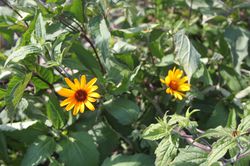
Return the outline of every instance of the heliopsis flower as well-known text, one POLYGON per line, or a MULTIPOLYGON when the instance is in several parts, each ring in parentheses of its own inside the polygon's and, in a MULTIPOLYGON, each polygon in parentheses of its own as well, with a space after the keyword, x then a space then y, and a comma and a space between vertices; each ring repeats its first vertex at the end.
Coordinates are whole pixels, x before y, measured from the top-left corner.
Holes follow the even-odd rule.
POLYGON ((64 97, 67 97, 67 99, 63 100, 60 104, 61 107, 66 106, 66 111, 68 111, 72 109, 74 107, 73 111, 73 115, 77 115, 79 111, 82 113, 84 112, 86 106, 89 110, 94 111, 95 109, 92 103, 96 101, 96 98, 100 98, 100 94, 99 94, 94 91, 98 89, 98 85, 94 85, 97 80, 97 78, 94 78, 87 83, 86 82, 86 76, 82 74, 81 79, 79 83, 78 79, 74 79, 74 84, 69 78, 65 78, 65 80, 70 89, 64 88, 62 88, 58 91, 57 92, 58 94, 64 97))
POLYGON ((183 76, 183 71, 174 67, 174 69, 168 71, 168 75, 165 78, 165 80, 161 79, 159 80, 163 83, 167 85, 165 86, 169 87, 166 89, 166 93, 173 95, 176 98, 180 100, 182 100, 185 95, 184 92, 189 91, 191 85, 187 83, 188 79, 188 77, 187 76, 183 76))

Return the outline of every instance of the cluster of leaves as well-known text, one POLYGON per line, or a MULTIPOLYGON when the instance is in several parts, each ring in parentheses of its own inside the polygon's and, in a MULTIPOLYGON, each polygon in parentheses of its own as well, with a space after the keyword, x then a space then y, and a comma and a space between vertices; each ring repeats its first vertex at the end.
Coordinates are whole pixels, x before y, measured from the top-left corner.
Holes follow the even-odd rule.
POLYGON ((11 165, 92 165, 149 165, 215 165, 219 163, 228 164, 245 165, 249 162, 250 94, 250 71, 249 42, 250 34, 249 9, 250 5, 242 0, 205 0, 137 0, 48 0, 44 1, 34 0, 25 0, 13 1, 1 0, 0 5, 0 130, 0 164, 11 165), (74 117, 71 112, 67 112, 58 104, 62 98, 55 93, 59 86, 65 86, 64 77, 79 78, 84 73, 88 79, 98 77, 98 91, 102 96, 94 112, 87 111, 83 114, 74 117), (168 70, 175 66, 184 70, 189 79, 191 90, 183 101, 177 101, 165 93, 165 88, 160 83, 159 78, 166 76, 168 70), (201 110, 192 116, 193 122, 189 119, 193 112, 185 111, 189 108, 201 110))
POLYGON ((161 139, 159 144, 155 151, 156 158, 155 163, 157 165, 171 165, 175 166, 186 165, 222 165, 233 163, 237 161, 239 165, 240 164, 244 165, 248 165, 249 160, 241 159, 250 154, 249 145, 249 127, 250 123, 249 121, 250 115, 248 115, 242 119, 240 123, 237 128, 237 122, 234 120, 229 122, 231 128, 219 126, 213 129, 203 132, 197 129, 197 123, 190 120, 190 115, 197 111, 196 109, 191 112, 190 113, 188 109, 185 117, 175 114, 171 116, 166 115, 161 119, 158 120, 158 123, 152 124, 144 130, 143 137, 149 140, 157 140, 161 139), (230 159, 223 158, 228 151, 230 159), (180 140, 183 139, 192 145, 187 145, 180 140), (203 137, 209 138, 209 140, 204 140, 203 137), (186 134, 185 130, 190 133, 190 135, 186 134), (212 143, 210 146, 210 141, 212 143))

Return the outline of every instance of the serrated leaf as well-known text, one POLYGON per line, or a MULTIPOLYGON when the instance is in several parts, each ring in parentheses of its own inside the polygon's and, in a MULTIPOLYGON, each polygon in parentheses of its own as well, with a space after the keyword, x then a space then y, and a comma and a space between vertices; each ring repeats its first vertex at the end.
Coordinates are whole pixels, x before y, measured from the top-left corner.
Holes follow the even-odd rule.
POLYGON ((108 158, 103 162, 102 166, 112 166, 110 165, 121 166, 152 166, 154 163, 153 157, 143 154, 135 154, 133 155, 114 155, 109 158, 108 158))
POLYGON ((40 54, 42 52, 41 48, 38 47, 34 45, 25 45, 27 46, 23 46, 16 50, 14 50, 5 62, 5 67, 10 61, 14 62, 18 62, 23 59, 28 55, 33 54, 40 54))
POLYGON ((45 42, 46 38, 46 34, 45 23, 43 19, 43 17, 41 13, 39 13, 37 18, 34 31, 34 35, 36 39, 38 42, 39 43, 43 44, 45 42))
POLYGON ((175 145, 171 140, 170 142, 170 138, 166 138, 162 140, 158 146, 155 151, 156 158, 155 163, 156 166, 163 166, 170 165, 170 164, 175 157, 177 153, 178 147, 178 143, 175 145))
POLYGON ((228 128, 224 128, 221 126, 219 126, 213 129, 210 129, 203 134, 200 136, 202 137, 212 138, 211 137, 217 138, 226 137, 231 138, 231 134, 233 130, 228 128))
POLYGON ((237 118, 235 109, 233 108, 231 109, 230 110, 228 118, 227 125, 226 124, 227 127, 232 129, 236 129, 237 125, 237 120, 236 122, 237 119, 235 118, 237 118))
POLYGON ((42 161, 48 157, 54 152, 56 145, 56 144, 53 138, 45 136, 42 136, 30 146, 29 147, 22 161, 21 166, 30 166, 37 165, 42 162, 42 161))
POLYGON ((216 162, 220 159, 226 154, 228 150, 234 148, 237 144, 234 139, 229 139, 224 137, 222 138, 221 138, 215 142, 212 146, 212 150, 209 154, 207 160, 207 165, 209 166, 216 162))
POLYGON ((198 166, 205 162, 207 162, 206 161, 208 154, 208 153, 196 147, 190 146, 188 146, 184 148, 186 149, 179 149, 180 152, 179 153, 172 163, 173 166, 198 166))
POLYGON ((166 133, 167 129, 166 126, 159 124, 161 123, 155 123, 157 124, 152 124, 146 128, 143 132, 142 138, 143 137, 144 139, 153 140, 157 140, 163 138, 165 136, 167 136, 167 131, 166 133))
POLYGON ((239 125, 237 130, 243 132, 245 132, 249 130, 250 128, 250 115, 247 116, 242 119, 240 124, 239 125))
POLYGON ((117 121, 123 125, 128 125, 136 121, 137 118, 140 110, 137 104, 130 100, 123 98, 118 98, 120 99, 111 100, 107 102, 103 103, 105 104, 103 105, 107 112, 111 115, 116 119, 119 120, 117 121))
POLYGON ((185 34, 184 30, 181 30, 174 35, 175 46, 177 54, 175 60, 179 62, 182 67, 183 65, 184 70, 186 73, 189 79, 191 79, 192 76, 195 71, 197 70, 200 63, 200 58, 201 56, 194 47, 188 38, 185 34))
POLYGON ((48 103, 46 105, 48 119, 52 122, 53 126, 57 129, 59 129, 63 127, 65 125, 66 121, 65 115, 63 110, 60 106, 57 98, 55 95, 56 94, 51 94, 49 97, 48 103))
POLYGON ((72 133, 67 139, 65 139, 59 143, 62 147, 62 151, 59 152, 60 160, 64 162, 66 166, 67 165, 82 165, 97 166, 99 162, 99 154, 95 145, 92 139, 87 133, 83 132, 74 132, 76 133, 72 133))
POLYGON ((18 79, 20 78, 16 77, 16 79, 12 82, 9 83, 14 84, 14 86, 12 85, 11 84, 9 89, 8 87, 8 93, 5 98, 6 103, 8 110, 12 111, 12 114, 17 105, 20 101, 22 98, 24 91, 30 80, 32 76, 32 73, 28 73, 30 74, 26 74, 22 81, 18 79), (19 82, 14 82, 17 81, 19 82))

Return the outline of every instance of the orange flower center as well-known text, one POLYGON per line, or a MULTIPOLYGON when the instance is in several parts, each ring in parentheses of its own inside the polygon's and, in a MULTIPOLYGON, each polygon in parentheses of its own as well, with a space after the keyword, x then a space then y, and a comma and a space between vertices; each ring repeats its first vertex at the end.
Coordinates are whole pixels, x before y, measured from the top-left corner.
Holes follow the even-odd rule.
POLYGON ((75 99, 80 102, 85 101, 87 97, 87 95, 86 91, 82 90, 77 90, 75 93, 75 99))
POLYGON ((173 80, 171 81, 170 82, 169 87, 173 90, 177 90, 178 88, 178 82, 173 80))

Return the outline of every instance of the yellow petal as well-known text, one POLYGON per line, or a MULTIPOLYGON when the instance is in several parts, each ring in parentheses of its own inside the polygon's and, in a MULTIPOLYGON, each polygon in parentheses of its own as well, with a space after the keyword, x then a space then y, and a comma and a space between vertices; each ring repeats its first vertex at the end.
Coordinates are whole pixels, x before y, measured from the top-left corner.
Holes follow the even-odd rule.
POLYGON ((168 87, 170 83, 170 81, 171 81, 169 76, 168 75, 165 79, 165 82, 168 87))
POLYGON ((188 77, 186 76, 185 76, 179 80, 179 84, 182 84, 188 81, 188 77))
POLYGON ((74 108, 73 113, 73 115, 77 115, 80 109, 80 106, 82 106, 78 103, 77 103, 74 108))
POLYGON ((165 84, 165 81, 162 79, 160 79, 161 82, 165 84))
POLYGON ((80 112, 83 113, 85 109, 85 105, 86 104, 82 103, 80 108, 80 112))
POLYGON ((171 81, 173 78, 173 72, 174 71, 170 70, 168 72, 167 78, 168 76, 171 81))
POLYGON ((179 84, 178 91, 189 91, 190 89, 190 84, 185 83, 180 85, 179 84))
POLYGON ((80 81, 79 83, 78 79, 74 79, 75 87, 78 89, 80 89, 80 81))
POLYGON ((61 108, 62 107, 70 103, 71 101, 72 103, 72 98, 68 98, 64 100, 60 103, 61 108))
POLYGON ((76 102, 77 101, 72 101, 74 102, 69 103, 65 109, 67 110, 65 111, 69 111, 70 110, 75 106, 76 102))
POLYGON ((87 97, 87 100, 91 102, 96 102, 96 99, 89 97, 87 97))
POLYGON ((75 85, 69 78, 65 78, 65 81, 69 87, 73 90, 77 90, 75 85))
POLYGON ((97 78, 94 78, 92 79, 88 82, 86 86, 88 87, 93 85, 93 83, 94 85, 97 80, 97 78))
POLYGON ((98 86, 96 85, 92 86, 91 86, 87 89, 88 93, 92 92, 98 89, 98 86))
POLYGON ((166 91, 166 93, 173 95, 171 94, 173 93, 171 88, 167 88, 166 91))
POLYGON ((88 101, 86 101, 85 104, 88 109, 92 111, 96 110, 95 109, 93 105, 88 101))
POLYGON ((86 84, 86 77, 87 76, 83 75, 81 77, 81 88, 84 88, 86 84))
POLYGON ((176 91, 174 92, 177 99, 178 98, 180 100, 182 100, 185 95, 183 93, 176 91))
POLYGON ((58 94, 65 97, 69 97, 73 96, 75 92, 69 89, 65 88, 62 88, 58 91, 57 92, 58 94))
POLYGON ((178 79, 182 77, 183 73, 183 71, 179 69, 177 69, 175 73, 176 78, 178 79))
POLYGON ((100 94, 96 93, 97 92, 93 92, 87 95, 90 97, 99 98, 101 97, 100 94))

